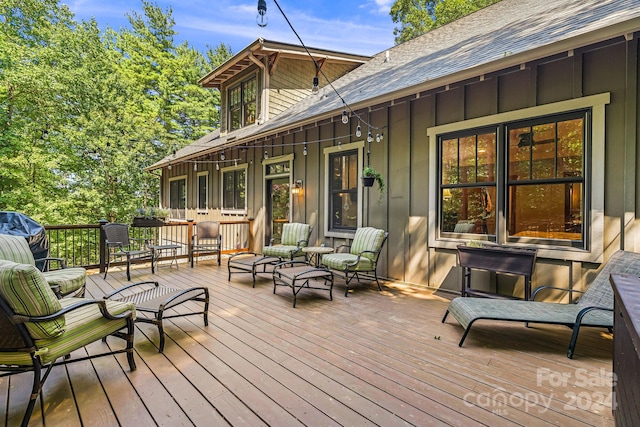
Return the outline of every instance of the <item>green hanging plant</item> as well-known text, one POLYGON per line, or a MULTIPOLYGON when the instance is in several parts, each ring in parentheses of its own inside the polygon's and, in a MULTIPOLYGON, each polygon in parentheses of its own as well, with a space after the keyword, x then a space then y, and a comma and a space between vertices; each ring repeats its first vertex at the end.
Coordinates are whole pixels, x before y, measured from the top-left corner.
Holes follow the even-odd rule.
POLYGON ((363 185, 367 187, 371 187, 375 183, 377 183, 380 194, 379 198, 378 203, 380 203, 384 194, 386 188, 384 179, 380 173, 373 168, 368 166, 363 169, 362 173, 362 177, 363 185))

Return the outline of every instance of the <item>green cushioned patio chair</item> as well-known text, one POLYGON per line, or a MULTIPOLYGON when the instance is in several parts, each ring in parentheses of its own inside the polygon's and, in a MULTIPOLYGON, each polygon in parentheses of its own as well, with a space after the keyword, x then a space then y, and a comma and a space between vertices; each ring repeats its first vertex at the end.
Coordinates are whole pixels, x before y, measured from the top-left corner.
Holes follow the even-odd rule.
POLYGON ((377 272, 378 259, 383 246, 388 237, 388 233, 383 230, 370 227, 362 227, 357 229, 351 245, 341 245, 337 247, 335 253, 323 255, 322 259, 322 263, 330 269, 343 273, 346 283, 346 287, 345 296, 348 296, 350 281, 355 277, 360 282, 360 275, 372 275, 380 291, 382 290, 378 279, 377 272))
POLYGON ((609 278, 612 273, 640 276, 640 254, 618 250, 602 268, 594 280, 575 304, 566 304, 535 301, 535 297, 543 289, 557 289, 569 292, 582 292, 573 290, 548 286, 537 287, 532 296, 533 301, 491 299, 468 297, 458 297, 452 300, 442 320, 444 323, 449 313, 466 329, 459 343, 460 348, 476 320, 492 320, 513 321, 527 323, 558 324, 567 326, 573 329, 566 357, 573 358, 579 331, 582 326, 599 327, 611 329, 613 325, 613 311, 614 297, 609 278))
POLYGON ((302 251, 302 247, 307 247, 313 227, 307 224, 299 223, 287 223, 283 225, 281 238, 279 243, 272 239, 269 246, 263 247, 263 255, 271 257, 276 257, 282 260, 292 260, 296 257, 305 255, 302 251))
MULTIPOLYGON (((60 258, 52 258, 48 257, 37 261, 43 261, 46 266, 52 265, 52 261, 58 262, 59 269, 44 271, 43 275, 46 281, 53 289, 56 294, 60 297, 70 296, 83 297, 85 292, 86 278, 86 270, 80 267, 66 268, 66 262, 60 258)), ((36 262, 27 241, 24 237, 20 236, 0 234, 0 260, 4 260, 36 266, 36 262)))
POLYGON ((32 414, 37 397, 41 396, 42 387, 54 365, 55 366, 112 354, 126 352, 130 371, 136 370, 133 352, 135 305, 131 303, 126 303, 70 297, 59 300, 48 285, 43 275, 34 265, 22 264, 2 260, 0 264, 0 371, 2 376, 32 371, 34 376, 30 398, 23 417, 22 426, 26 426, 32 414), (90 356, 74 358, 68 357, 72 352, 110 335, 116 336, 126 341, 126 349, 112 350, 105 346, 105 352, 90 356))

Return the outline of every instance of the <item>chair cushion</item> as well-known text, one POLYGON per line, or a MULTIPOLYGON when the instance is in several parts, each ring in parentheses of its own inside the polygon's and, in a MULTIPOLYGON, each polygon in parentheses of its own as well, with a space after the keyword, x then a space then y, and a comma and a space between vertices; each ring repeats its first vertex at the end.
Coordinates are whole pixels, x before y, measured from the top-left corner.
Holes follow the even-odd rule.
MULTIPOLYGON (((20 264, 9 261, 0 261, 0 293, 16 314, 27 316, 41 316, 55 313, 63 307, 52 290, 41 272, 34 265, 20 264)), ((65 329, 65 319, 64 317, 46 322, 26 322, 25 324, 32 338, 37 339, 52 338, 61 335, 65 329)))
POLYGON ((12 235, 0 234, 0 260, 7 260, 22 264, 35 265, 35 261, 26 239, 24 237, 12 235))
MULTIPOLYGON (((37 350, 43 363, 51 362, 61 357, 126 327, 126 319, 110 320, 103 317, 97 304, 91 304, 72 311, 66 314, 66 327, 64 333, 54 338, 34 340, 37 350)), ((28 353, 22 352, 0 353, 0 363, 26 365, 31 365, 31 360, 28 353)), ((115 316, 131 310, 135 318, 135 305, 131 303, 126 303, 114 301, 106 301, 107 310, 115 316)), ((87 301, 82 298, 66 298, 60 301, 62 307, 67 307, 81 301, 87 301)))
MULTIPOLYGON (((355 262, 359 256, 349 253, 333 253, 331 254, 326 254, 322 256, 322 264, 332 269, 343 271, 347 268, 347 264, 355 262)), ((364 257, 360 257, 360 260, 357 265, 349 267, 349 271, 372 271, 374 268, 374 263, 368 258, 364 257)))
POLYGON ((63 296, 74 292, 85 286, 86 280, 86 270, 83 268, 65 268, 67 269, 53 270, 44 272, 43 275, 47 283, 51 286, 59 286, 60 292, 63 296))
POLYGON ((281 245, 290 245, 297 246, 301 240, 307 240, 309 235, 309 224, 296 223, 288 223, 283 225, 281 240, 281 245))
MULTIPOLYGON (((458 297, 451 301, 448 310, 464 328, 477 319, 488 319, 537 323, 560 324, 573 325, 579 312, 584 308, 574 304, 511 300, 465 297, 458 297)), ((613 311, 594 310, 587 313, 582 320, 583 325, 590 326, 613 327, 613 311)))
MULTIPOLYGON (((364 251, 371 251, 375 252, 379 251, 383 243, 385 234, 384 230, 378 229, 371 227, 363 227, 357 229, 351 247, 350 253, 356 255, 364 251)), ((362 255, 372 260, 375 258, 375 254, 367 253, 362 255)))
POLYGON ((269 256, 283 258, 287 258, 291 257, 292 252, 297 252, 293 255, 295 256, 302 253, 296 245, 274 245, 272 246, 265 246, 263 249, 263 253, 265 256, 269 256))

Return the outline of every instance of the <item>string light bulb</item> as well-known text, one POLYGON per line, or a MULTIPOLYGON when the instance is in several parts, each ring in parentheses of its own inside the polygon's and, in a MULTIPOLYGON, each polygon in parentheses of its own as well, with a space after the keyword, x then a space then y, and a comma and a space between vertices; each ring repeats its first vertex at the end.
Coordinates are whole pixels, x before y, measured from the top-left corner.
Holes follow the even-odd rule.
POLYGON ((264 159, 268 159, 269 157, 268 151, 266 150, 265 149, 264 155, 264 159))
POLYGON ((236 158, 234 161, 234 166, 237 167, 238 165, 238 161, 236 158))
POLYGON ((342 114, 342 118, 341 120, 343 124, 348 124, 349 120, 348 114, 346 108, 344 108, 342 114))
POLYGON ((319 80, 318 76, 316 76, 313 78, 312 89, 312 94, 317 94, 319 91, 319 80))
POLYGON ((308 155, 308 151, 306 141, 304 144, 303 151, 303 155, 306 156, 308 155))
POLYGON ((268 20, 266 14, 267 11, 266 0, 259 0, 258 3, 258 8, 257 6, 258 13, 256 17, 256 22, 258 26, 262 27, 266 27, 268 24, 268 20))
POLYGON ((216 170, 219 171, 220 169, 219 163, 217 161, 216 163, 216 170))
POLYGON ((381 141, 381 137, 379 133, 376 133, 376 142, 380 142, 381 141))
POLYGON ((196 171, 198 170, 197 163, 198 162, 194 162, 194 165, 193 170, 196 171))
POLYGON ((356 133, 355 134, 357 138, 360 138, 362 136, 362 132, 361 127, 359 122, 356 129, 356 133))
POLYGON ((371 143, 373 140, 373 138, 371 130, 368 131, 367 142, 371 143))
POLYGON ((220 157, 220 158, 223 162, 226 158, 224 151, 222 151, 220 157))
POLYGON ((172 169, 172 165, 170 163, 168 166, 168 170, 171 170, 172 169))

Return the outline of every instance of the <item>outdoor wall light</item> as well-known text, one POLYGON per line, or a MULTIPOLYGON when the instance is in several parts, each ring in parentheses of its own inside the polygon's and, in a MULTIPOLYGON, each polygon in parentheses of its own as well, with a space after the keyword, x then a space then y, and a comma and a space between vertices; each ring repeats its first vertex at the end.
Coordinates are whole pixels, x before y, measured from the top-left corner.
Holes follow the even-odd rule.
POLYGON ((303 190, 303 180, 299 179, 301 180, 296 180, 293 184, 291 188, 291 193, 295 195, 302 194, 303 190))

